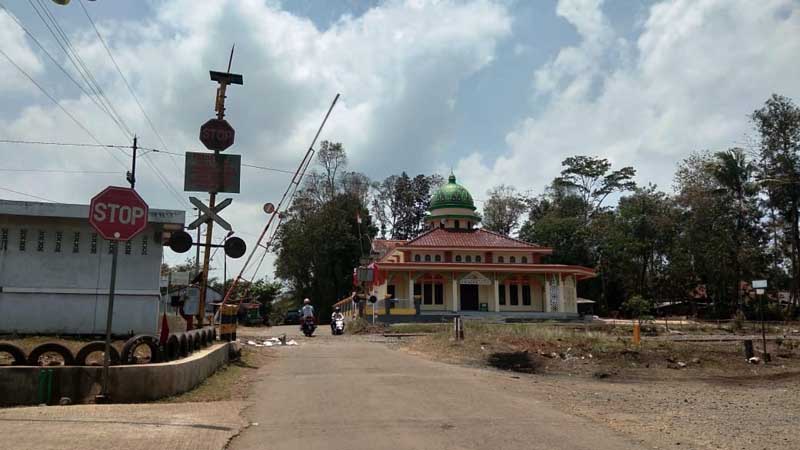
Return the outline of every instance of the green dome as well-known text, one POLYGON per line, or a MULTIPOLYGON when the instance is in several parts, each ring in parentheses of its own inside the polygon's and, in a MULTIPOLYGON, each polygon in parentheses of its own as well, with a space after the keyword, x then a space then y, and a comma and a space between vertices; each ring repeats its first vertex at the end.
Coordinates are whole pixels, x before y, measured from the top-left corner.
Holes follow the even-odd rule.
POLYGON ((450 174, 448 183, 442 186, 432 197, 429 209, 432 211, 443 208, 462 208, 469 209, 473 211, 476 209, 472 198, 468 190, 462 186, 456 183, 456 178, 454 174, 450 174))

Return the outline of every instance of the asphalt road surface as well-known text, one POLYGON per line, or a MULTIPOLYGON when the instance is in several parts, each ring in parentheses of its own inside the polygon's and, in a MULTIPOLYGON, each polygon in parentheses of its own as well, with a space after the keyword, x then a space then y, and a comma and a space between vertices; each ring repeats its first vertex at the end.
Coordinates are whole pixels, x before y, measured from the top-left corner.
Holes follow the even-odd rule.
POLYGON ((297 327, 277 327, 270 330, 272 334, 285 332, 298 340, 300 346, 275 348, 280 355, 263 369, 263 377, 254 385, 251 397, 252 405, 245 410, 245 418, 253 423, 229 443, 230 449, 291 450, 472 449, 549 449, 626 450, 642 447, 602 426, 581 418, 556 411, 544 387, 540 387, 529 378, 514 378, 513 374, 488 370, 465 368, 430 361, 357 337, 331 336, 327 327, 320 327, 315 338, 298 337, 297 327))

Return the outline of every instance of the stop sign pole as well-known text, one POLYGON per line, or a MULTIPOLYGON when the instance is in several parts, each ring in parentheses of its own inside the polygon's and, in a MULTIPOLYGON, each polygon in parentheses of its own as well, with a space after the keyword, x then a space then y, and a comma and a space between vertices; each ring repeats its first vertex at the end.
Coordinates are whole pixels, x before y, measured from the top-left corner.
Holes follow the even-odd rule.
MULTIPOLYGON (((103 367, 101 392, 95 399, 99 402, 105 402, 109 401, 108 379, 114 302, 119 243, 130 240, 141 232, 147 227, 148 219, 148 206, 133 189, 135 182, 135 175, 132 171, 129 180, 132 188, 116 187, 112 186, 108 187, 92 198, 89 210, 89 221, 92 226, 104 239, 108 240, 112 251, 112 256, 107 313, 104 360, 103 367)), ((136 171, 134 162, 133 171, 136 171)))

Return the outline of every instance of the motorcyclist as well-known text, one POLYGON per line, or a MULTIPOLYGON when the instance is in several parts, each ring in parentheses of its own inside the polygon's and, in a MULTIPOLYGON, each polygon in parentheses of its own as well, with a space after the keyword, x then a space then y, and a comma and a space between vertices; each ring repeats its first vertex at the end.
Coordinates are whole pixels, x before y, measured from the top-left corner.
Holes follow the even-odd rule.
POLYGON ((330 324, 332 332, 336 331, 335 330, 335 326, 336 320, 343 320, 344 318, 343 314, 341 312, 341 308, 337 306, 338 307, 335 307, 333 312, 331 316, 331 320, 330 324))
POLYGON ((310 317, 310 318, 314 319, 314 308, 311 304, 310 298, 305 298, 303 302, 303 306, 300 311, 301 319, 301 330, 303 325, 305 322, 306 318, 310 317))

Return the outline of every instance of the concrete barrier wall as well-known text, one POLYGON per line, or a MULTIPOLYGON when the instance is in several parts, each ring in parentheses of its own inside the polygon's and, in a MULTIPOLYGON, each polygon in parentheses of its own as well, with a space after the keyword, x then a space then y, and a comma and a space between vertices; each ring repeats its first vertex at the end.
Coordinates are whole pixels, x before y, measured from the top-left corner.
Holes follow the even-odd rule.
MULTIPOLYGON (((109 370, 109 388, 112 401, 116 403, 128 403, 154 400, 176 395, 191 390, 222 366, 228 362, 233 343, 220 343, 195 352, 187 358, 166 363, 119 366, 112 366, 109 370)), ((4 406, 37 404, 40 372, 47 369, 53 369, 53 377, 51 403, 57 403, 61 397, 69 397, 73 403, 91 403, 99 392, 102 378, 102 367, 66 366, 47 367, 17 366, 0 368, 0 405, 4 406)))

